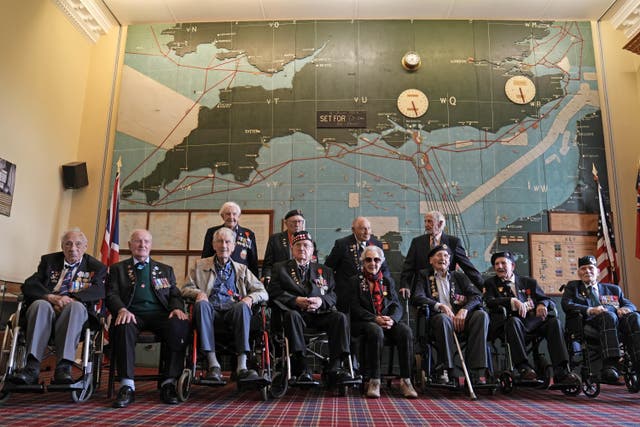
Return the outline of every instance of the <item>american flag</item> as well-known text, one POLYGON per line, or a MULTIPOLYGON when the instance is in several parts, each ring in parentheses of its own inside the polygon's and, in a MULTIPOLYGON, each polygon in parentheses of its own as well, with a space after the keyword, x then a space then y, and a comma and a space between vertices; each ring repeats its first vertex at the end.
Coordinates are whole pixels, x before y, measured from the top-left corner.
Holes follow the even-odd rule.
POLYGON ((121 159, 119 159, 117 163, 117 171, 113 188, 109 209, 107 215, 107 222, 101 248, 101 262, 107 266, 117 263, 119 260, 119 215, 120 193, 120 177, 121 159))
POLYGON ((636 184, 637 196, 637 202, 636 209, 637 207, 636 226, 636 249, 635 253, 636 257, 640 259, 640 161, 638 167, 637 180, 636 184))
POLYGON ((598 279, 601 282, 617 284, 618 280, 615 243, 613 231, 610 219, 610 213, 604 209, 604 203, 602 195, 602 191, 598 177, 597 171, 593 163, 592 171, 594 180, 597 186, 598 193, 599 213, 597 238, 598 236, 596 254, 597 262, 597 266, 600 271, 598 279))

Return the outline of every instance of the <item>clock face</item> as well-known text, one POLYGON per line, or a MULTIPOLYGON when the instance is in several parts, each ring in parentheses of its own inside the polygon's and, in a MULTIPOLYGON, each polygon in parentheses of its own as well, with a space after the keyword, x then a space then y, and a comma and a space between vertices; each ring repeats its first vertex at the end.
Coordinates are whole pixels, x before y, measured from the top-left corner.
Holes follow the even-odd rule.
POLYGON ((402 59, 402 65, 406 70, 411 71, 415 71, 420 67, 421 63, 421 57, 417 52, 411 51, 405 54, 402 59))
POLYGON ((508 99, 514 103, 519 104, 526 104, 530 102, 535 98, 536 92, 535 85, 532 80, 524 76, 513 76, 505 84, 505 93, 508 99))
POLYGON ((424 115, 428 109, 429 103, 427 96, 421 91, 417 89, 407 89, 400 94, 397 99, 397 106, 399 111, 405 116, 411 118, 418 118, 424 115))

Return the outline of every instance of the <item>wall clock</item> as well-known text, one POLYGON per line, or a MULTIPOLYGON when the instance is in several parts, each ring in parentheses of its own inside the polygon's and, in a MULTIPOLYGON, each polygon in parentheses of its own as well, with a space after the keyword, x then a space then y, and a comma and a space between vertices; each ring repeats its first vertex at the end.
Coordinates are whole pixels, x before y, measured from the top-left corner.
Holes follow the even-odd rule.
POLYGON ((517 104, 526 104, 530 102, 534 99, 536 93, 536 89, 535 85, 531 79, 525 76, 512 76, 505 84, 505 94, 510 101, 517 104))
POLYGON ((397 99, 397 106, 399 111, 405 116, 411 118, 418 118, 424 115, 427 111, 429 104, 427 96, 421 91, 417 89, 407 89, 400 94, 397 99))

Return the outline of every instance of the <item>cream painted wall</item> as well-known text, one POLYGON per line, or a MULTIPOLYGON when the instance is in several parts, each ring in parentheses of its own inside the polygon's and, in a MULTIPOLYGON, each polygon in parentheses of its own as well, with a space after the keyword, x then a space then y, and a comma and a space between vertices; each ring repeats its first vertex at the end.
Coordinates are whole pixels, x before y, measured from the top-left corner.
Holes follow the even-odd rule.
POLYGON ((87 233, 92 249, 104 158, 105 134, 113 79, 119 29, 115 28, 96 45, 87 40, 70 22, 51 0, 23 0, 19 2, 0 2, 0 15, 6 25, 0 26, 0 39, 4 40, 0 73, 0 156, 16 164, 17 172, 11 217, 0 216, 0 278, 21 281, 35 270, 41 254, 59 249, 59 236, 69 226, 81 226, 87 233), (77 190, 63 190, 60 165, 79 160, 87 162, 90 186, 77 190))
POLYGON ((616 30, 608 19, 598 24, 593 25, 594 42, 597 59, 601 101, 606 139, 609 182, 615 182, 616 188, 611 190, 612 208, 616 222, 615 227, 618 253, 622 255, 623 278, 626 292, 635 304, 640 306, 640 261, 635 256, 636 214, 636 182, 638 162, 640 158, 640 56, 622 49, 627 42, 622 31, 616 30))

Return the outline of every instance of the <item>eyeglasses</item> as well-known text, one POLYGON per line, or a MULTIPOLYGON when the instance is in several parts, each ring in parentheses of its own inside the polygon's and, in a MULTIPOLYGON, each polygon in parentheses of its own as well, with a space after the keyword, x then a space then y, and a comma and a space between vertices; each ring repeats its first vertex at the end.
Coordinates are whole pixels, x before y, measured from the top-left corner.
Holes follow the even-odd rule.
POLYGON ((382 261, 381 258, 375 257, 376 258, 366 257, 364 260, 365 262, 370 263, 372 262, 379 263, 382 261))

